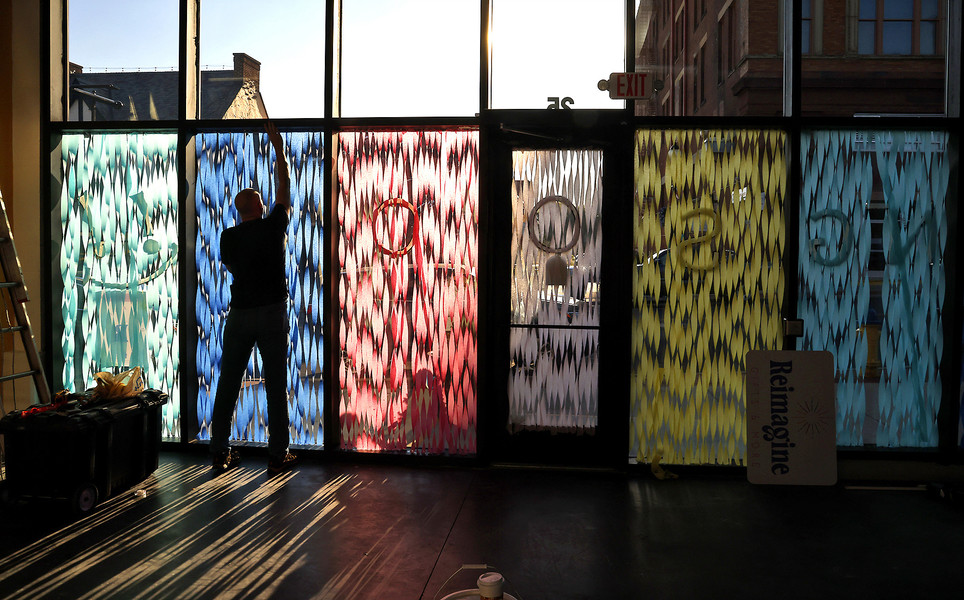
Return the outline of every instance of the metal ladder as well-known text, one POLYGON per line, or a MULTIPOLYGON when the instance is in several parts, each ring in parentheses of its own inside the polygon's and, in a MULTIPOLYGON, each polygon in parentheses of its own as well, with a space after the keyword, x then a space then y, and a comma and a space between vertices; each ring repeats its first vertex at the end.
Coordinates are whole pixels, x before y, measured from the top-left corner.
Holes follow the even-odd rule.
MULTIPOLYGON (((23 304, 29 300, 24 282, 20 262, 16 250, 2 194, 0 194, 0 269, 4 278, 0 282, 0 293, 7 291, 15 320, 15 325, 5 328, 0 328, 0 335, 19 332, 29 367, 28 371, 6 375, 0 374, 0 384, 24 377, 32 377, 34 382, 39 402, 43 404, 50 404, 50 392, 36 346, 28 317, 23 304)), ((6 413, 0 400, 0 411, 6 413)))

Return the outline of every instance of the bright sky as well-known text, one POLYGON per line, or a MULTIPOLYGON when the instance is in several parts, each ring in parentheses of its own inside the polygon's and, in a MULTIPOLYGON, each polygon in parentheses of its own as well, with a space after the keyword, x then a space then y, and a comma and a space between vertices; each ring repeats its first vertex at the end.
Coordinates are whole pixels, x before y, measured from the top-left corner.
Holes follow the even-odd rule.
MULTIPOLYGON (((480 10, 478 0, 348 0, 343 3, 342 115, 347 116, 469 116, 478 112, 479 34, 480 10)), ((595 86, 611 72, 624 70, 623 0, 493 0, 492 55, 492 107, 497 108, 546 108, 549 96, 572 97, 572 108, 620 108, 595 86)), ((288 0, 276 3, 251 0, 203 0, 201 12, 201 68, 231 68, 234 52, 244 52, 261 62, 261 88, 269 113, 274 118, 319 117, 323 115, 324 3, 317 0, 288 0)), ((150 69, 171 70, 178 64, 178 1, 70 0, 69 59, 93 71, 150 69)))

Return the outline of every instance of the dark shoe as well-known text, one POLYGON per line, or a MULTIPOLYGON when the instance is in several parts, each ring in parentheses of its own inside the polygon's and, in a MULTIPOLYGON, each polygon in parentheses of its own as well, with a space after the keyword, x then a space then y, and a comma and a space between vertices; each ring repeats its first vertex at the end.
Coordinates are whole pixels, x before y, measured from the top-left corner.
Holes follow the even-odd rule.
POLYGON ((283 457, 269 457, 268 466, 268 471, 274 474, 280 473, 289 469, 298 464, 299 458, 295 455, 287 451, 283 457))
POLYGON ((223 473, 240 464, 241 458, 238 452, 233 449, 229 449, 229 450, 216 453, 213 457, 212 462, 212 467, 216 474, 223 473))

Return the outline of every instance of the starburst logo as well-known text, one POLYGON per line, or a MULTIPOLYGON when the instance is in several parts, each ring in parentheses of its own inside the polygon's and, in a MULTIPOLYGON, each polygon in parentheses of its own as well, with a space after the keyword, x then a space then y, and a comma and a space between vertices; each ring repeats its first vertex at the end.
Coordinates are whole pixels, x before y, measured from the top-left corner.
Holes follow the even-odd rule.
POLYGON ((827 408, 823 406, 813 397, 808 397, 796 403, 791 410, 793 419, 799 432, 809 439, 814 439, 823 435, 832 422, 832 416, 827 408))

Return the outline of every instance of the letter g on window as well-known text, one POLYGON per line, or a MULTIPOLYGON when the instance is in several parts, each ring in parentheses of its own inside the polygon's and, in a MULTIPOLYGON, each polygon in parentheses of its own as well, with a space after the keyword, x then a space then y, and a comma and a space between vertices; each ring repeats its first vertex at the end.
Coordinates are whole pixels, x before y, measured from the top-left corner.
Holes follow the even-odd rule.
POLYGON ((807 218, 811 222, 816 222, 821 219, 828 218, 835 219, 840 223, 841 239, 838 252, 831 258, 822 256, 818 248, 827 245, 825 238, 815 237, 809 242, 809 253, 815 263, 825 266, 839 266, 845 262, 854 248, 854 238, 851 227, 846 215, 840 209, 826 209, 812 214, 807 218))

